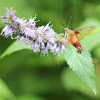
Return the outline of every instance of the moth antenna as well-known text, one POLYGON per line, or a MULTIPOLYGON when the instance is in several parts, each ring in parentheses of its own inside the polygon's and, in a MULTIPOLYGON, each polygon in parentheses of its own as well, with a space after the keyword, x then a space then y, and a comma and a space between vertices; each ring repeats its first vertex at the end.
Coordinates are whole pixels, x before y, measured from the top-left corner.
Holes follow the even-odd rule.
POLYGON ((65 27, 63 23, 62 22, 61 24, 64 29, 65 27))
POLYGON ((64 24, 61 23, 62 26, 61 27, 65 29, 67 31, 65 28, 64 24))
POLYGON ((68 28, 71 22, 72 18, 72 16, 70 16, 70 18, 67 28, 68 28))
POLYGON ((61 23, 62 26, 61 27, 65 29, 67 32, 67 30, 64 25, 64 24, 61 23))

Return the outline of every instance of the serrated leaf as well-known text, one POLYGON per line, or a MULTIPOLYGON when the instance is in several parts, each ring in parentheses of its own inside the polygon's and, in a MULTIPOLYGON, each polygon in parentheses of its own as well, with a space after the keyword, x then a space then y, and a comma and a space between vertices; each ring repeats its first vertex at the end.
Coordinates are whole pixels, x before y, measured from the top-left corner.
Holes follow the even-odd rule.
POLYGON ((89 52, 82 46, 83 48, 83 52, 80 54, 78 53, 75 47, 70 44, 67 46, 67 51, 64 55, 65 60, 66 60, 69 65, 70 68, 74 71, 75 71, 77 75, 78 75, 81 80, 88 84, 91 89, 92 89, 95 94, 96 94, 96 88, 94 78, 94 70, 95 72, 93 65, 92 58, 89 56, 91 56, 89 52))
POLYGON ((0 57, 1 59, 7 55, 9 55, 14 52, 25 49, 31 49, 31 46, 24 45, 26 44, 21 40, 17 41, 16 41, 11 44, 4 52, 0 57))
POLYGON ((65 67, 62 72, 61 75, 61 79, 65 89, 67 89, 69 91, 77 91, 81 93, 90 97, 92 98, 90 99, 94 98, 92 99, 97 100, 97 98, 100 99, 100 81, 98 79, 98 74, 96 71, 95 76, 95 81, 97 89, 97 94, 96 95, 94 94, 93 93, 87 84, 86 84, 79 79, 78 75, 76 75, 76 73, 72 71, 72 70, 67 67, 65 67))

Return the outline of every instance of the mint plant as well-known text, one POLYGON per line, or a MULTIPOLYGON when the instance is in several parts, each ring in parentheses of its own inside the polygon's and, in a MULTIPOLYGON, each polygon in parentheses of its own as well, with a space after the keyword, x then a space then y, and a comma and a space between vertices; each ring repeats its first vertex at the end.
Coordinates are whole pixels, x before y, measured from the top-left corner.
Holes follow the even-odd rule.
POLYGON ((47 53, 48 56, 49 52, 50 52, 54 54, 58 54, 58 56, 62 56, 66 59, 65 60, 71 69, 76 72, 80 79, 89 85, 89 86, 93 91, 96 95, 96 88, 94 78, 94 70, 95 72, 93 65, 94 67, 93 62, 90 53, 85 49, 83 45, 82 44, 83 50, 83 51, 80 55, 77 51, 75 47, 68 43, 68 38, 64 36, 64 33, 57 34, 53 29, 49 22, 47 25, 43 26, 36 27, 36 23, 40 21, 35 21, 36 17, 36 14, 34 18, 29 18, 28 22, 25 18, 20 18, 15 15, 16 11, 13 11, 12 8, 8 9, 9 8, 6 8, 6 12, 2 18, 3 21, 6 26, 3 29, 1 33, 2 36, 7 37, 11 36, 11 39, 15 39, 18 41, 17 46, 16 45, 16 41, 1 55, 1 59, 6 55, 8 55, 16 51, 24 49, 29 49, 33 51, 35 53, 41 53, 41 57, 43 55, 44 57, 47 53), (18 35, 14 37, 13 36, 14 34, 18 35), (28 47, 24 46, 25 45, 30 46, 28 47), (15 47, 17 48, 13 49, 14 45, 15 47), (23 41, 25 44, 23 45, 23 41))

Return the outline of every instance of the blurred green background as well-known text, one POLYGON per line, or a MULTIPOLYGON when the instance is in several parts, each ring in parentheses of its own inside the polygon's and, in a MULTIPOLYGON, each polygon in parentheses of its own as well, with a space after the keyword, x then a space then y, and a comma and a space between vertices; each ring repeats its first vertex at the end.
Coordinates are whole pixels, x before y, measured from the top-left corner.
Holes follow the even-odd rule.
MULTIPOLYGON (((95 74, 95 78, 97 90, 97 95, 94 95, 91 89, 77 77, 77 75, 69 69, 66 63, 63 58, 60 58, 60 62, 61 63, 57 64, 57 55, 49 54, 49 56, 41 57, 40 56, 33 53, 32 51, 28 50, 21 50, 4 57, 3 59, 0 59, 0 78, 1 76, 0 83, 0 100, 100 100, 100 47, 100 35, 98 32, 97 34, 89 36, 83 39, 83 43, 84 42, 91 53, 95 66, 96 71, 95 74)), ((16 16, 21 17, 19 18, 24 17, 28 19, 30 16, 34 17, 36 13, 37 15, 37 20, 41 20, 38 22, 36 26, 45 25, 49 22, 51 21, 51 24, 53 24, 53 28, 57 33, 64 32, 64 31, 61 27, 61 23, 63 23, 66 27, 69 21, 71 15, 72 16, 72 20, 70 25, 70 29, 76 29, 81 27, 85 27, 91 25, 95 25, 100 26, 100 0, 0 0, 0 16, 4 15, 5 11, 5 7, 9 7, 8 8, 12 7, 14 8, 12 9, 17 11, 16 16)), ((0 56, 10 45, 10 44, 14 42, 16 40, 11 40, 10 37, 6 38, 2 36, 0 36, 0 56)), ((3 28, 5 23, 2 23, 2 19, 0 17, 0 32, 3 28)))

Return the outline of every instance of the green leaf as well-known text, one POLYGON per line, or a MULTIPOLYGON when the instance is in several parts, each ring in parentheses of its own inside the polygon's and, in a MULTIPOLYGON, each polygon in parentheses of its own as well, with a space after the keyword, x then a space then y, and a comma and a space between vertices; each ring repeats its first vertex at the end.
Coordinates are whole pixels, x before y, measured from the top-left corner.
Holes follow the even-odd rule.
POLYGON ((93 97, 93 100, 99 100, 100 98, 100 80, 97 78, 99 78, 98 75, 99 73, 96 72, 95 75, 95 81, 97 89, 97 94, 95 95, 91 90, 87 84, 83 82, 79 79, 78 74, 77 76, 75 72, 74 72, 66 66, 63 70, 61 74, 61 79, 65 89, 68 91, 78 91, 78 92, 88 96, 89 98, 90 96, 92 100, 93 97))
POLYGON ((63 70, 61 74, 61 76, 62 84, 63 84, 65 89, 68 91, 78 91, 78 92, 88 96, 88 97, 92 97, 90 98, 94 100, 99 100, 100 98, 100 80, 97 78, 99 78, 98 75, 100 73, 96 72, 95 75, 95 81, 97 89, 97 94, 95 95, 91 90, 87 84, 83 82, 79 79, 78 74, 77 76, 75 72, 74 72, 66 66, 63 70))
POLYGON ((13 98, 15 98, 14 94, 13 94, 7 86, 1 78, 0 81, 0 100, 7 100, 13 98), (2 98, 4 99, 1 99, 2 98))
POLYGON ((81 80, 88 84, 91 89, 92 89, 95 94, 96 94, 96 88, 94 78, 94 70, 95 72, 93 65, 92 58, 89 56, 91 56, 89 52, 85 49, 83 45, 82 44, 83 50, 84 51, 80 54, 78 53, 75 47, 70 44, 67 46, 67 53, 64 54, 64 57, 67 62, 68 63, 70 68, 74 71, 75 71, 77 75, 78 75, 81 80))
POLYGON ((21 40, 18 41, 16 41, 11 44, 6 50, 5 52, 4 50, 4 52, 1 56, 0 58, 2 59, 3 58, 7 55, 9 55, 14 52, 25 49, 31 49, 31 46, 24 45, 26 44, 21 40))
POLYGON ((15 100, 45 100, 45 99, 38 96, 33 95, 29 94, 24 94, 16 97, 18 98, 16 99, 12 99, 15 100))

